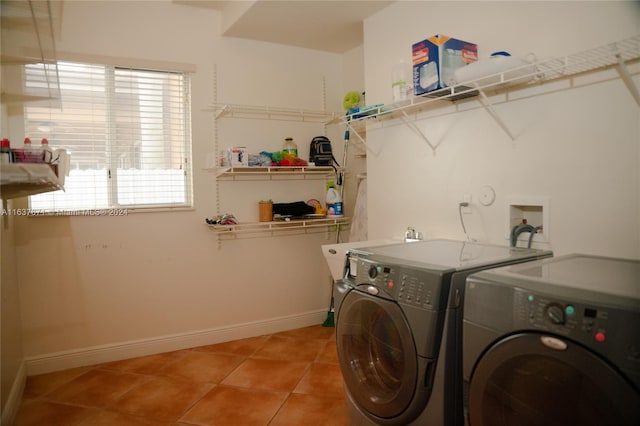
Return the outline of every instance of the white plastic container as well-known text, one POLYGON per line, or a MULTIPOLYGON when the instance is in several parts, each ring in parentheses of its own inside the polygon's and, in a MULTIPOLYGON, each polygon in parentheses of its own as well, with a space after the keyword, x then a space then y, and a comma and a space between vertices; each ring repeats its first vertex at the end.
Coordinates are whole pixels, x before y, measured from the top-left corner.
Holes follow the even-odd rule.
POLYGON ((394 66, 392 70, 392 101, 395 103, 408 99, 413 93, 413 85, 412 83, 413 79, 411 65, 403 59, 396 64, 394 66))
POLYGON ((459 68, 455 70, 454 77, 456 84, 462 84, 474 81, 481 86, 499 83, 510 84, 520 84, 532 80, 536 75, 536 67, 528 61, 511 55, 505 52, 497 52, 492 54, 489 58, 480 60, 459 68))
POLYGON ((53 155, 53 151, 50 147, 46 138, 42 138, 41 143, 41 148, 43 152, 43 159, 45 163, 51 163, 54 159, 53 155))
POLYGON ((327 215, 330 216, 343 216, 343 204, 341 196, 339 192, 336 188, 334 182, 329 182, 327 185, 327 193, 326 197, 327 215))

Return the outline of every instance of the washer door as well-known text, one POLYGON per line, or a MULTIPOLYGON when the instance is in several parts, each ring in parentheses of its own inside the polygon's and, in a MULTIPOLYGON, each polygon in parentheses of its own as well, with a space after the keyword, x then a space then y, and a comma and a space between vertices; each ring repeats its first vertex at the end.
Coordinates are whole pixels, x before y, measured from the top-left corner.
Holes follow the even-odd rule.
POLYGON ((409 405, 414 395, 418 376, 418 365, 416 349, 409 325, 398 304, 394 302, 353 290, 345 298, 341 306, 336 327, 338 356, 345 383, 349 393, 360 408, 377 417, 390 418, 400 415, 409 405))
POLYGON ((640 396, 628 381, 606 361, 585 347, 562 338, 535 333, 522 333, 505 338, 492 345, 477 362, 470 380, 468 414, 469 426, 565 426, 570 425, 593 426, 619 426, 640 424, 640 396))

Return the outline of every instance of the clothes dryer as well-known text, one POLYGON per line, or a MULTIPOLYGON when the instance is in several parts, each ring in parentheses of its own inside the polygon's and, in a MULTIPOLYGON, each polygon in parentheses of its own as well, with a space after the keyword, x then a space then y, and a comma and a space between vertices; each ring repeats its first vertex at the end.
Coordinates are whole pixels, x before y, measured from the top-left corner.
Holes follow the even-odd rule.
POLYGON ((462 377, 460 352, 462 317, 461 313, 465 280, 468 274, 488 268, 538 259, 553 255, 547 251, 446 240, 432 240, 365 248, 349 251, 346 265, 345 278, 336 283, 334 294, 336 305, 336 341, 340 366, 345 382, 345 392, 351 425, 390 425, 457 426, 463 424, 462 377))
POLYGON ((463 363, 466 419, 469 426, 536 426, 540 425, 623 426, 640 426, 640 261, 583 255, 567 255, 541 261, 478 272, 467 278, 463 328, 463 363))

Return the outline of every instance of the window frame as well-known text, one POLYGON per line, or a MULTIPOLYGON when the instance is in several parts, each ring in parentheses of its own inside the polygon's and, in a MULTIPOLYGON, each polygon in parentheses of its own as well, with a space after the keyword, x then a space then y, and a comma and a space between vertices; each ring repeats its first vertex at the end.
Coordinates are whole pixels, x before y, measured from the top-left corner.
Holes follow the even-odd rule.
MULTIPOLYGON (((106 192, 106 205, 101 205, 94 208, 88 208, 77 203, 73 205, 56 205, 54 198, 49 199, 49 204, 43 208, 35 207, 46 214, 58 215, 63 214, 71 214, 91 210, 107 210, 116 209, 130 211, 165 211, 190 210, 194 209, 192 139, 191 78, 195 68, 186 64, 163 63, 153 64, 146 63, 136 66, 129 60, 99 59, 93 58, 62 59, 58 62, 102 67, 105 71, 105 80, 100 83, 105 85, 105 93, 107 120, 104 137, 104 149, 101 154, 96 154, 96 162, 100 162, 100 155, 104 156, 107 175, 106 192), (178 161, 166 160, 173 165, 164 171, 180 170, 184 179, 175 180, 183 185, 178 188, 178 201, 140 202, 123 203, 123 195, 118 186, 118 163, 122 161, 122 157, 115 154, 116 144, 115 120, 113 112, 119 108, 113 100, 116 94, 114 87, 116 74, 119 70, 147 73, 155 72, 180 76, 180 83, 175 86, 170 83, 160 86, 162 92, 176 87, 180 88, 179 102, 171 104, 179 106, 179 114, 173 113, 173 117, 180 116, 178 136, 169 149, 163 148, 160 155, 169 158, 174 154, 179 154, 178 161), (179 148, 173 151, 174 146, 179 148)), ((51 101, 45 107, 49 110, 62 108, 59 103, 64 104, 64 96, 69 91, 60 86, 60 99, 51 101)), ((28 109, 32 105, 24 105, 24 117, 25 133, 29 133, 29 123, 37 120, 30 119, 28 109)), ((130 191, 131 199, 144 193, 144 189, 137 193, 135 189, 130 191)), ((63 145, 51 145, 52 149, 61 148, 67 150, 71 147, 63 145)), ((169 122, 164 116, 161 126, 164 130, 169 122)), ((29 196, 29 206, 33 207, 33 198, 43 194, 29 196)), ((130 167, 130 170, 148 170, 143 167, 130 167)), ((25 68, 25 86, 27 82, 27 64, 25 68)), ((135 177, 134 182, 141 178, 144 183, 144 178, 135 177)), ((57 191, 47 194, 51 197, 57 191)), ((94 170, 99 171, 101 167, 97 166, 94 170)), ((136 96, 140 96, 141 92, 135 92, 136 96)), ((152 177, 148 182, 155 182, 152 177)))

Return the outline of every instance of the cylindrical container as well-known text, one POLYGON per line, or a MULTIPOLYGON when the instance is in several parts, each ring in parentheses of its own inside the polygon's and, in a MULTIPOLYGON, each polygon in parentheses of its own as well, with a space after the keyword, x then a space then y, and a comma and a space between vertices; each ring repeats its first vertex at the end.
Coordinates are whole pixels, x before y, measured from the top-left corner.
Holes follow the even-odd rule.
POLYGON ((262 222, 269 222, 273 220, 273 202, 271 201, 260 201, 259 204, 259 221, 262 222))
POLYGON ((326 197, 327 213, 328 216, 343 216, 343 204, 341 196, 339 192, 336 188, 334 182, 329 182, 327 185, 327 193, 326 197))
POLYGON ((397 102, 408 99, 413 94, 413 79, 411 66, 403 59, 393 66, 392 73, 392 102, 397 102))
POLYGON ((297 144, 294 142, 292 137, 287 137, 283 146, 283 157, 286 159, 293 159, 298 157, 298 153, 297 144))
POLYGON ((49 146, 48 141, 46 138, 42 138, 41 143, 43 154, 43 159, 45 163, 51 163, 53 160, 53 151, 49 146))

